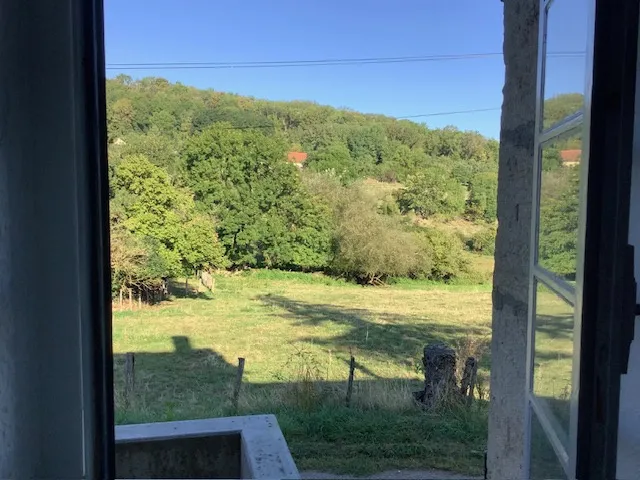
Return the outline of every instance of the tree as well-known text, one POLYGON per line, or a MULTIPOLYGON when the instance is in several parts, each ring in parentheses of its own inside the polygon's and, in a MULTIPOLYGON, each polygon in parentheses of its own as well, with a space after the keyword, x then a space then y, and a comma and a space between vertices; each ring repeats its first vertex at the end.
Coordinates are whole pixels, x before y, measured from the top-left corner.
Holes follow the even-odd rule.
POLYGON ((544 119, 543 123, 545 129, 559 122, 568 116, 577 112, 583 108, 584 102, 584 98, 582 94, 576 93, 570 94, 563 94, 552 97, 544 101, 544 119))
POLYGON ((404 181, 412 173, 417 172, 426 167, 429 161, 427 156, 422 149, 411 148, 406 145, 394 141, 387 144, 387 151, 382 162, 378 164, 379 178, 383 181, 404 181))
POLYGON ((467 215, 473 219, 481 219, 490 222, 495 221, 497 217, 497 188, 498 184, 497 173, 492 171, 487 171, 476 174, 471 181, 469 195, 466 209, 467 215))
POLYGON ((224 248, 217 239, 217 235, 213 220, 205 215, 188 212, 191 214, 189 219, 183 223, 183 235, 180 239, 178 246, 181 256, 185 273, 192 271, 209 270, 213 268, 222 268, 228 266, 228 262, 224 256, 224 248))
POLYGON ((543 171, 550 171, 555 170, 562 167, 562 160, 559 149, 554 145, 542 148, 542 163, 541 167, 543 171))
POLYGON ((432 165, 421 173, 407 177, 406 188, 399 193, 398 198, 400 209, 403 213, 413 211, 424 218, 439 214, 447 219, 463 213, 465 206, 466 189, 443 168, 432 165))
POLYGON ((195 193, 195 198, 203 210, 219 218, 218 231, 228 257, 236 267, 270 267, 312 269, 320 268, 326 264, 329 249, 330 235, 327 214, 304 189, 297 169, 286 161, 287 142, 279 136, 266 136, 259 132, 233 130, 226 124, 216 124, 190 139, 185 146, 183 159, 188 183, 195 193))
POLYGON ((151 132, 146 134, 140 133, 132 133, 126 136, 126 144, 111 146, 110 161, 116 163, 126 156, 143 156, 157 166, 167 171, 173 180, 180 174, 179 152, 180 144, 176 139, 172 139, 157 132, 151 132))
POLYGON ((130 99, 126 98, 121 98, 109 106, 107 110, 107 117, 108 137, 110 141, 113 141, 124 136, 133 129, 134 113, 133 105, 130 99))
POLYGON ((348 148, 343 143, 333 143, 315 151, 310 154, 305 166, 310 169, 317 172, 333 172, 342 182, 346 184, 351 182, 357 178, 350 152, 348 148))
POLYGON ((570 280, 574 280, 577 263, 578 224, 579 216, 579 168, 572 168, 559 186, 558 192, 543 191, 543 197, 540 210, 539 258, 542 265, 557 274, 570 280))
POLYGON ((463 255, 463 247, 462 242, 458 237, 446 232, 431 228, 419 230, 419 236, 421 237, 422 247, 430 260, 429 264, 429 268, 425 273, 426 277, 433 280, 446 281, 450 281, 463 275, 470 272, 470 266, 469 262, 463 255))
POLYGON ((219 244, 212 221, 196 212, 194 202, 188 193, 173 186, 166 171, 154 165, 145 156, 128 156, 112 167, 110 182, 112 211, 111 220, 112 230, 118 232, 116 243, 119 261, 113 271, 124 284, 141 286, 160 279, 180 275, 198 269, 206 269, 226 266, 222 248, 219 244), (131 250, 129 257, 121 252, 127 249, 131 250))
POLYGON ((162 110, 155 112, 150 116, 149 121, 150 129, 159 133, 164 136, 171 137, 176 134, 176 127, 177 123, 176 119, 169 111, 165 110, 162 110))

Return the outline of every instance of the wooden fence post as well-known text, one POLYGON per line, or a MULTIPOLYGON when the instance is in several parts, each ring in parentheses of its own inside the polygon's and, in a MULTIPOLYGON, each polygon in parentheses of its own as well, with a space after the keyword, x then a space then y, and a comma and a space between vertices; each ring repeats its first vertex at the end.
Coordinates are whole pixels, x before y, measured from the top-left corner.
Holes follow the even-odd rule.
POLYGON ((238 406, 238 402, 241 388, 244 369, 245 363, 245 359, 239 356, 238 361, 238 367, 236 381, 234 386, 233 401, 233 407, 237 412, 238 406))
POLYGON ((477 378, 477 374, 478 364, 476 360, 473 367, 470 383, 469 395, 467 399, 467 405, 471 405, 472 402, 474 398, 474 392, 476 384, 477 378))
POLYGON ((349 373, 347 390, 346 399, 346 404, 348 408, 350 406, 352 394, 354 377, 355 365, 355 360, 354 356, 350 356, 350 368, 349 373))
POLYGON ((126 353, 125 360, 125 373, 124 371, 125 382, 124 397, 125 409, 128 409, 132 402, 131 401, 134 395, 135 385, 135 354, 130 352, 126 353))
POLYGON ((474 391, 477 377, 478 361, 473 357, 468 357, 466 361, 461 382, 461 393, 464 398, 465 396, 466 404, 470 405, 473 400, 474 396, 474 391))

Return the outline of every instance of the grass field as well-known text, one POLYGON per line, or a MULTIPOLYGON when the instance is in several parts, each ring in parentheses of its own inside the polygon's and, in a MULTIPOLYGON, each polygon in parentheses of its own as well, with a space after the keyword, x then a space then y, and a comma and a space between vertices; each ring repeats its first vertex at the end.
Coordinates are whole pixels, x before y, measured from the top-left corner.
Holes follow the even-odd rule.
MULTIPOLYGON (((184 286, 175 285, 176 297, 159 305, 114 313, 114 338, 117 423, 160 421, 234 415, 231 399, 238 357, 246 358, 244 380, 237 413, 275 413, 299 468, 325 471, 363 474, 395 468, 440 468, 481 476, 486 436, 491 306, 491 286, 449 286, 405 281, 388 287, 363 287, 318 275, 263 271, 216 277, 215 294, 191 292, 191 298, 184 298, 184 286), (481 392, 484 398, 470 407, 447 407, 435 412, 424 412, 414 405, 412 391, 420 389, 421 373, 415 368, 425 344, 441 340, 459 349, 461 356, 486 351, 480 363, 481 392), (136 353, 136 392, 129 408, 125 409, 122 394, 123 353, 136 353), (344 404, 350 354, 356 356, 356 378, 351 409, 344 404)), ((536 347, 544 351, 543 341, 536 347)), ((552 362, 555 353, 546 355, 552 362)))

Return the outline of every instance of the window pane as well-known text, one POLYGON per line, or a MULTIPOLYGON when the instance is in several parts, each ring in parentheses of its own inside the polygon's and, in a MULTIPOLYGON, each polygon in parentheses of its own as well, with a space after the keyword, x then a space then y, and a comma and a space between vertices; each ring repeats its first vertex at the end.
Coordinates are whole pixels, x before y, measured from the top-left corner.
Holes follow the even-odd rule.
POLYGON ((551 445, 535 413, 532 410, 531 414, 530 475, 531 480, 554 479, 565 479, 565 473, 552 446, 551 445))
POLYGON ((586 63, 586 50, 588 30, 588 14, 590 7, 591 0, 555 0, 549 10, 548 15, 546 37, 546 57, 545 62, 543 128, 546 129, 560 122, 565 118, 581 110, 583 106, 583 98, 585 87, 586 63))
POLYGON ((578 226, 579 216, 579 183, 581 159, 581 139, 582 129, 578 128, 542 147, 540 197, 538 263, 543 267, 570 282, 575 280, 577 261, 578 226))
POLYGON ((570 400, 572 385, 573 331, 574 320, 572 307, 548 288, 538 281, 537 285, 533 387, 533 392, 550 417, 560 440, 568 449, 568 436, 570 417, 570 400))

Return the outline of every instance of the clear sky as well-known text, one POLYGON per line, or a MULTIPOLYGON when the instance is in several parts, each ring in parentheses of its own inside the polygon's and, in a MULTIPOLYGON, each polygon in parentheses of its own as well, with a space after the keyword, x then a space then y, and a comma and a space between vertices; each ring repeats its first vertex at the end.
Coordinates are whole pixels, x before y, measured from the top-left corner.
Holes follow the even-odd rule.
MULTIPOLYGON (((502 52, 503 35, 503 4, 497 0, 117 0, 105 0, 107 63, 160 62, 230 62, 414 56, 502 52)), ((290 68, 209 70, 204 69, 108 71, 109 76, 126 73, 134 77, 159 76, 189 85, 277 100, 309 100, 338 107, 347 107, 358 111, 398 116, 501 107, 504 67, 502 55, 485 58, 430 62, 290 68)), ((500 110, 484 112, 431 117, 421 120, 433 127, 453 125, 465 130, 476 130, 495 139, 499 134, 500 110)))

